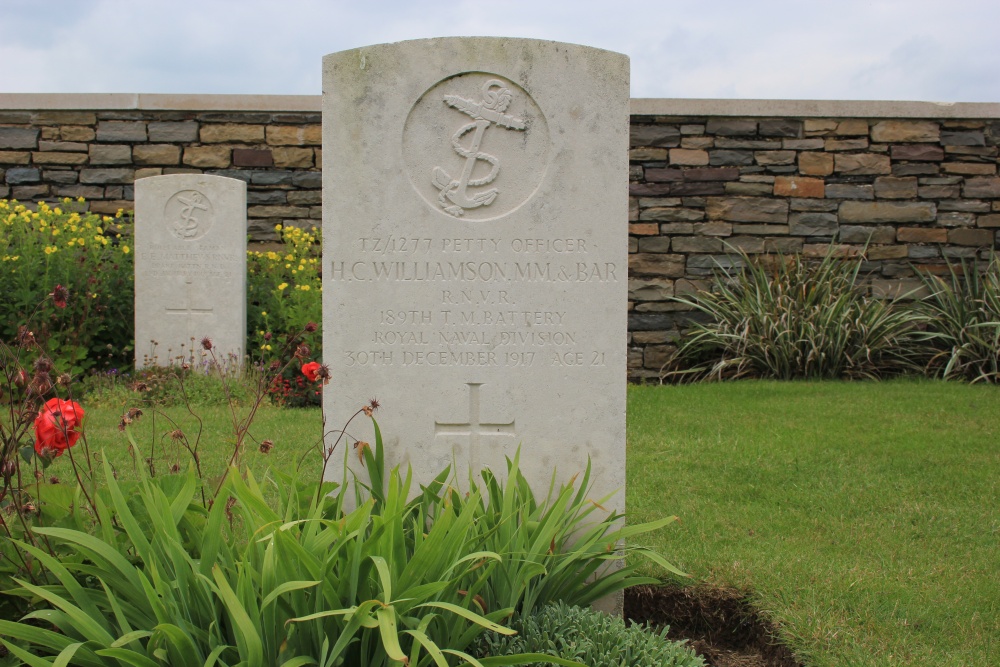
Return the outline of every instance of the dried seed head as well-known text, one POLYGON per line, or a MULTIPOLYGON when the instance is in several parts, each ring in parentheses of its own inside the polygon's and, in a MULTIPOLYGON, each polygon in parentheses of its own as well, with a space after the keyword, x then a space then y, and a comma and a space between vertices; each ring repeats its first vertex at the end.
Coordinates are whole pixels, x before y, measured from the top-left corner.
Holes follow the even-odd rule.
POLYGON ((382 405, 378 402, 377 398, 374 398, 369 401, 369 404, 363 407, 362 410, 368 417, 372 417, 374 412, 382 405))
POLYGON ((138 408, 130 408, 127 412, 128 417, 131 419, 135 419, 139 417, 143 414, 142 410, 138 408))
POLYGON ((264 334, 264 341, 268 341, 272 340, 273 336, 273 334, 269 331, 264 334))
POLYGON ((311 333, 316 331, 318 327, 316 323, 314 322, 309 322, 305 325, 304 329, 307 333, 311 333))
POLYGON ((330 371, 328 365, 325 364, 321 365, 316 374, 317 378, 325 385, 329 383, 331 376, 330 371))
POLYGON ((170 470, 171 473, 176 473, 180 471, 180 467, 179 464, 175 463, 171 465, 170 470))
POLYGON ((297 346, 295 352, 295 357, 302 359, 307 358, 310 354, 310 349, 308 345, 302 343, 297 346))
POLYGON ((364 465, 364 450, 372 451, 371 450, 370 444, 364 441, 360 441, 355 442, 354 447, 357 456, 362 465, 364 465))
POLYGON ((137 381, 131 385, 132 391, 139 392, 145 392, 149 390, 148 384, 142 381, 137 381))
POLYGON ((213 349, 213 344, 210 338, 206 336, 201 341, 201 345, 204 350, 209 351, 213 349))
POLYGON ((67 373, 63 373, 58 376, 57 381, 58 384, 63 387, 67 387, 71 384, 72 380, 71 376, 67 373))
POLYGON ((29 347, 35 343, 35 337, 32 331, 22 324, 18 329, 17 339, 18 343, 21 347, 29 347))
POLYGON ((274 444, 272 440, 266 439, 260 442, 259 449, 260 453, 267 455, 273 448, 274 444))
POLYGON ((183 440, 185 436, 181 429, 176 429, 170 432, 170 436, 173 440, 178 441, 183 440))
POLYGON ((53 362, 46 356, 43 355, 38 357, 34 363, 33 367, 36 372, 48 373, 53 370, 53 362))
POLYGON ((51 476, 49 479, 49 483, 52 484, 59 484, 60 482, 59 478, 56 476, 51 476))

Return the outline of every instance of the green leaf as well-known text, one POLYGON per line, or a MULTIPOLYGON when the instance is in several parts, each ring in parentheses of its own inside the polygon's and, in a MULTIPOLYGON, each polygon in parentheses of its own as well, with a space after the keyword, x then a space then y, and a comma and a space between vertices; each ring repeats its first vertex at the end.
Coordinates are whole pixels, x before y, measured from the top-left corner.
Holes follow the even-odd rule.
POLYGON ((279 597, 284 594, 291 591, 314 587, 322 583, 321 581, 289 581, 278 586, 267 595, 262 601, 261 606, 262 611, 279 597))
POLYGON ((400 645, 397 631, 395 610, 390 606, 377 608, 376 612, 382 644, 389 658, 399 662, 406 662, 407 658, 400 645))
POLYGON ((113 658, 118 661, 136 667, 162 667, 160 664, 137 652, 122 648, 109 648, 95 651, 98 655, 113 658))
POLYGON ((161 640, 164 642, 171 664, 186 665, 196 665, 202 662, 200 652, 189 634, 176 625, 168 623, 161 623, 154 628, 154 632, 149 642, 150 646, 160 646, 161 640))
POLYGON ((246 662, 246 667, 264 667, 263 647, 257 629, 247 613, 219 567, 216 565, 212 567, 213 576, 218 586, 218 592, 228 612, 235 629, 240 657, 246 662))
POLYGON ((25 445, 20 449, 20 453, 23 459, 26 463, 31 464, 35 453, 34 449, 32 445, 25 445))
POLYGON ((440 601, 433 601, 418 605, 414 608, 433 607, 443 609, 454 613, 487 629, 500 634, 509 635, 517 634, 515 631, 491 621, 486 618, 460 606, 451 603, 440 601))
POLYGON ((51 663, 48 661, 33 655, 16 645, 1 639, 0 640, 7 649, 16 656, 26 665, 30 667, 51 667, 51 663))

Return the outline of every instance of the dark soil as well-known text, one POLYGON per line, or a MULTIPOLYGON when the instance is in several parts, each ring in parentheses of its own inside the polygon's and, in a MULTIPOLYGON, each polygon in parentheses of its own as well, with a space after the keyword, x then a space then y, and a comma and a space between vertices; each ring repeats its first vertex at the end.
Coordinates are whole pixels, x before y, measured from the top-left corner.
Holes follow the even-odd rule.
POLYGON ((711 667, 803 667, 787 647, 778 642, 776 628, 755 611, 744 594, 739 591, 701 586, 687 588, 652 586, 638 586, 625 590, 624 610, 626 619, 633 622, 650 624, 655 627, 669 626, 669 638, 677 640, 686 639, 711 667))

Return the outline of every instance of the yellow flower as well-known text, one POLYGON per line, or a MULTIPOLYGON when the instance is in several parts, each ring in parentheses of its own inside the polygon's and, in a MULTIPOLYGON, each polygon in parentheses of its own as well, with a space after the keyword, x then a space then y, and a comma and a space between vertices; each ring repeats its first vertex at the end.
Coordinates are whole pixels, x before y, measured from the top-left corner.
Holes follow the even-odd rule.
POLYGON ((299 286, 296 286, 303 291, 308 291, 310 290, 310 286, 308 285, 303 285, 299 286))
POLYGON ((57 252, 58 248, 54 246, 46 246, 44 250, 45 254, 49 255, 53 253, 57 252))
POLYGON ((77 202, 82 203, 86 202, 85 201, 85 198, 82 196, 80 196, 77 198, 77 202))
POLYGON ((277 287, 278 290, 281 291, 285 290, 288 286, 288 284, 284 282, 280 284, 277 287))
POLYGON ((266 311, 262 311, 261 314, 262 317, 267 317, 267 313, 266 311))
POLYGON ((127 245, 123 245, 122 248, 122 252, 125 254, 129 254, 130 250, 129 246, 127 245))
POLYGON ((281 231, 283 227, 280 223, 276 225, 274 229, 277 231, 281 231))

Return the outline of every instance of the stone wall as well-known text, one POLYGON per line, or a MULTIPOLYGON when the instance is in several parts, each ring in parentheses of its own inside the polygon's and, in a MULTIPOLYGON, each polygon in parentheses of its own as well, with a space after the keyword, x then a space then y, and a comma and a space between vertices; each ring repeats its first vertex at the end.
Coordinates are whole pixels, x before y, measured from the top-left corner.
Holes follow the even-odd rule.
POLYGON ((182 173, 209 173, 241 179, 248 183, 248 225, 251 238, 257 241, 276 240, 275 224, 319 225, 321 216, 321 125, 318 96, 42 95, 0 95, 0 197, 30 201, 85 197, 92 211, 103 213, 132 208, 134 180, 147 176, 182 173))
POLYGON ((947 272, 947 260, 988 256, 1000 243, 1000 178, 997 173, 1000 132, 1000 105, 942 105, 919 103, 732 102, 702 103, 703 109, 684 108, 684 101, 634 100, 631 130, 630 169, 630 376, 635 379, 657 379, 689 315, 669 297, 708 288, 713 272, 742 262, 733 249, 752 255, 776 253, 822 257, 833 247, 841 256, 864 256, 862 271, 874 295, 910 294, 921 284, 914 271, 947 272))
MULTIPOLYGON (((914 270, 945 271, 945 260, 989 255, 1000 244, 1000 178, 997 173, 1000 138, 1000 104, 952 104, 819 101, 656 100, 632 100, 630 232, 629 371, 632 380, 656 379, 688 316, 670 297, 706 287, 714 271, 740 261, 731 252, 823 255, 833 243, 844 256, 864 254, 864 272, 873 294, 905 294, 918 285, 914 270)), ((248 183, 248 229, 254 241, 275 240, 275 224, 318 225, 321 217, 321 125, 319 96, 43 95, 0 94, 0 196, 32 201, 84 196, 94 212, 131 208, 133 180, 149 175, 203 172, 241 178, 248 183)))

